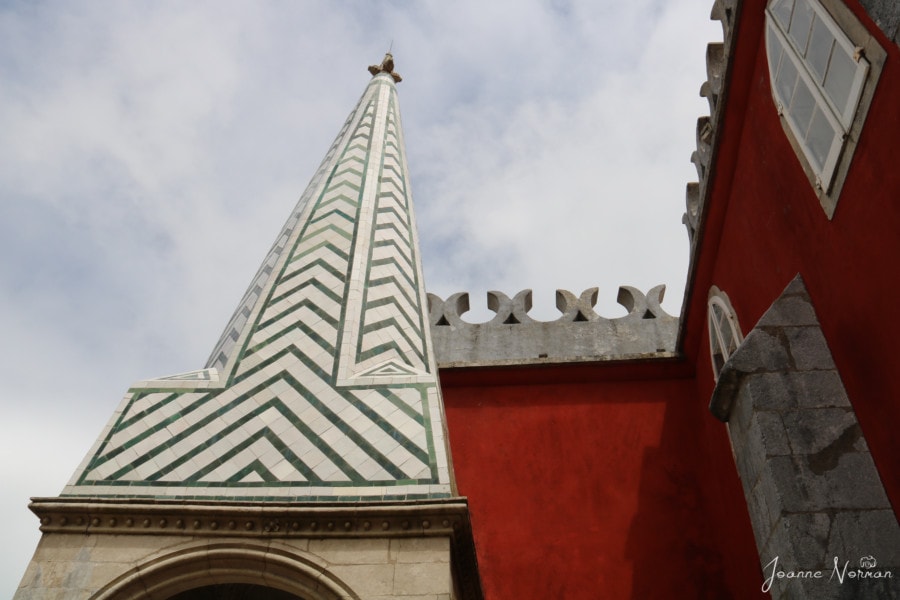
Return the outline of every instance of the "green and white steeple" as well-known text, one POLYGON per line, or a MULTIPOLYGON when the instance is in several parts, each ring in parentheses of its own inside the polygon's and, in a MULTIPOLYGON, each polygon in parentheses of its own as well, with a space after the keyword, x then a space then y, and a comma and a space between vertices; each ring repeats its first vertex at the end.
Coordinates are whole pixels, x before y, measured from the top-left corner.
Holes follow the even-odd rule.
POLYGON ((397 96, 391 55, 379 66, 369 67, 374 76, 276 240, 203 370, 134 384, 104 431, 61 495, 65 496, 328 501, 404 500, 449 497, 455 493, 446 438, 444 415, 427 316, 427 308, 397 96))

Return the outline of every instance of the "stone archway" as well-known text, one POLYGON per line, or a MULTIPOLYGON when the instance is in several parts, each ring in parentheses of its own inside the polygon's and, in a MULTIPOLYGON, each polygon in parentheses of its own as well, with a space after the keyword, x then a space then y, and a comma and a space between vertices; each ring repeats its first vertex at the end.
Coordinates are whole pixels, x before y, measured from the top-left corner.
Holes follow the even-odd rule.
POLYGON ((184 591, 170 597, 169 600, 258 600, 262 599, 269 600, 305 600, 291 593, 269 587, 253 584, 214 584, 184 591))
MULTIPOLYGON (((170 553, 153 558, 137 566, 111 582, 92 596, 90 600, 206 600, 204 594, 217 588, 238 594, 256 589, 270 592, 274 600, 360 600, 358 596, 343 582, 327 570, 326 565, 314 557, 298 552, 289 547, 243 542, 199 542, 170 553)), ((233 600, 245 600, 244 596, 237 595, 233 600)))

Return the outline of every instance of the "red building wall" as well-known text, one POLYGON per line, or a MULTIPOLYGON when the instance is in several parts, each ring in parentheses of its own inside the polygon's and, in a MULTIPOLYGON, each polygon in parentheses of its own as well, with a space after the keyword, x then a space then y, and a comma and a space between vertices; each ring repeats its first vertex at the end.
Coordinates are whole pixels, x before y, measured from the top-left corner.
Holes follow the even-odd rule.
POLYGON ((575 369, 542 370, 541 380, 522 384, 513 371, 499 372, 499 380, 490 381, 490 370, 474 374, 442 372, 442 384, 455 471, 460 493, 469 499, 481 575, 487 600, 534 598, 758 598, 761 579, 752 534, 724 429, 698 402, 692 377, 661 376, 662 368, 650 366, 637 373, 611 377, 597 367, 587 376, 575 369))
POLYGON ((814 303, 823 330, 896 513, 900 501, 900 448, 895 431, 900 418, 900 380, 895 376, 898 366, 896 347, 900 338, 900 322, 893 316, 900 293, 900 278, 895 264, 900 256, 900 171, 895 147, 900 124, 900 48, 883 36, 855 1, 848 4, 878 40, 888 55, 832 221, 826 217, 782 129, 771 95, 763 32, 763 0, 745 0, 718 161, 714 167, 713 192, 688 314, 688 336, 683 350, 698 363, 698 391, 708 399, 714 384, 709 369, 707 331, 697 325, 705 320, 707 290, 715 284, 729 295, 744 332, 748 332, 796 273, 801 273, 814 303))

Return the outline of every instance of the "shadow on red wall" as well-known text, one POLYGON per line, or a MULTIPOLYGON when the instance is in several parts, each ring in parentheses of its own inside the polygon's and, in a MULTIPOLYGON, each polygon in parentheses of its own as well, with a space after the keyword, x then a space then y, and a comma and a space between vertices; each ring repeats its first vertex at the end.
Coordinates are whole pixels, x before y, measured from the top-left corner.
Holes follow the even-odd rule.
POLYGON ((747 512, 725 433, 725 426, 712 418, 694 399, 690 407, 679 401, 668 401, 659 445, 644 447, 637 509, 633 517, 626 547, 626 556, 633 565, 632 598, 689 598, 706 599, 769 598, 761 592, 762 576, 747 512))
POLYGON ((757 598, 761 578, 749 523, 723 430, 713 436, 700 419, 713 421, 696 399, 693 379, 599 381, 565 384, 469 386, 445 384, 444 395, 455 471, 461 494, 469 497, 482 580, 488 600, 535 598, 757 598), (712 505, 739 501, 737 515, 712 505), (711 446, 728 459, 709 456, 711 446))

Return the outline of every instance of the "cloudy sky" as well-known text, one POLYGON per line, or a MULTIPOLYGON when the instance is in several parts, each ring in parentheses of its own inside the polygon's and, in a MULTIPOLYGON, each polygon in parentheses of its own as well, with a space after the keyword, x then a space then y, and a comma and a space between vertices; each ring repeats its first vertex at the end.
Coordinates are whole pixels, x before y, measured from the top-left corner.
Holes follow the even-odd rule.
POLYGON ((443 297, 463 289, 472 292, 472 321, 486 320, 485 291, 534 289, 534 317, 553 319, 554 289, 600 288, 599 314, 614 318, 626 312, 614 303, 618 285, 668 286, 664 308, 677 316, 686 275, 688 243, 683 224, 684 186, 697 178, 691 160, 696 118, 709 110, 697 92, 705 76, 705 44, 722 39, 719 25, 708 21, 711 0, 560 0, 473 1, 59 2, 6 0, 0 4, 0 309, 4 336, 0 348, 0 510, 5 543, 0 544, 0 597, 11 597, 38 540, 37 520, 26 508, 28 497, 58 495, 132 381, 201 368, 269 246, 370 77, 365 66, 379 62, 392 41, 397 70, 405 77, 399 91, 428 290, 443 297))

